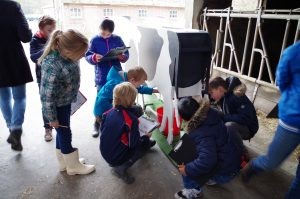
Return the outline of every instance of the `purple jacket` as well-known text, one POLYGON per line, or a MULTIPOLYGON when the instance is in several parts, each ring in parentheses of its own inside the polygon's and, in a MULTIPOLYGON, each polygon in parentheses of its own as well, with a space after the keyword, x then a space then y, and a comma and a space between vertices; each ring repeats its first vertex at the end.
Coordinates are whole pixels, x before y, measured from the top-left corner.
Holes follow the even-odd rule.
MULTIPOLYGON (((98 35, 93 38, 90 43, 90 47, 88 51, 85 56, 87 61, 91 64, 96 66, 95 67, 95 81, 96 85, 103 86, 106 82, 106 78, 111 66, 114 66, 121 70, 121 66, 120 60, 117 59, 113 60, 96 62, 95 58, 95 54, 99 54, 103 56, 107 53, 112 49, 117 47, 121 47, 125 46, 124 42, 122 40, 119 36, 112 34, 112 36, 108 38, 104 39, 103 37, 98 35)), ((121 61, 123 63, 127 61, 129 57, 129 55, 128 50, 123 57, 121 61)))

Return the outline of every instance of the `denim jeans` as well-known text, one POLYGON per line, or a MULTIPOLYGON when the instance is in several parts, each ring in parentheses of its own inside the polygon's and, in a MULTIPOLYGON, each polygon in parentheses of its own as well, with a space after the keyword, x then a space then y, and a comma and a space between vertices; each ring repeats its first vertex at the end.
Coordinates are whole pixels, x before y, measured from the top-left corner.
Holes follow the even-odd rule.
POLYGON ((71 143, 72 141, 72 135, 70 127, 71 105, 66 105, 68 106, 59 107, 55 108, 57 109, 57 118, 60 125, 66 127, 62 127, 56 128, 57 135, 56 138, 56 148, 62 150, 60 151, 64 154, 68 154, 73 152, 74 150, 71 143))
MULTIPOLYGON (((277 130, 273 139, 268 149, 268 151, 266 155, 260 156, 253 160, 252 166, 254 170, 258 172, 263 171, 269 171, 274 169, 278 167, 296 148, 300 143, 300 135, 299 130, 296 132, 291 131, 286 128, 284 128, 280 125, 278 125, 277 130)), ((290 187, 289 191, 287 194, 287 198, 290 199, 294 199, 296 195, 299 196, 300 194, 300 188, 299 183, 300 177, 299 170, 299 166, 298 164, 297 174, 293 182, 290 187)))
MULTIPOLYGON (((43 127, 46 129, 52 129, 52 127, 50 127, 49 122, 49 120, 43 115, 42 114, 43 119, 43 123, 44 123, 43 127)), ((38 83, 38 86, 40 90, 40 83, 38 83)))
POLYGON ((26 86, 25 84, 23 85, 16 86, 14 87, 10 87, 0 88, 0 107, 8 128, 12 131, 22 129, 22 126, 24 121, 24 117, 26 105, 26 86), (12 103, 12 98, 14 102, 12 103))

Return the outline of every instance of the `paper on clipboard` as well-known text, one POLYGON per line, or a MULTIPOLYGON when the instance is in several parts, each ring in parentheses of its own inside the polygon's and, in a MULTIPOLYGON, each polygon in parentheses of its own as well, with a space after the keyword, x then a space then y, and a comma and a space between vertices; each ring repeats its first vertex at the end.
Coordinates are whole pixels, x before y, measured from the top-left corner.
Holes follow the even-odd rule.
POLYGON ((143 116, 139 117, 139 128, 140 136, 147 135, 147 134, 152 132, 153 130, 159 126, 159 123, 156 122, 151 120, 150 119, 143 116))
POLYGON ((85 96, 79 91, 78 92, 76 101, 71 104, 71 115, 72 115, 84 104, 87 100, 85 96))

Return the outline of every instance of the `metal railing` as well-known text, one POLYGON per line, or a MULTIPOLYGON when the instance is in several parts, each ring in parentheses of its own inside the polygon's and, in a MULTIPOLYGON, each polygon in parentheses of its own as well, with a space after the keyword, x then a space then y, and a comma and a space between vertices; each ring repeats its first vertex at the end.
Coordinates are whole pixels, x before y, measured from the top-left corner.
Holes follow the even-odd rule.
MULTIPOLYGON (((268 10, 261 8, 254 11, 236 11, 228 8, 223 10, 216 10, 218 9, 211 10, 205 9, 201 17, 201 29, 209 32, 209 28, 207 24, 209 18, 219 18, 220 20, 218 29, 216 33, 215 47, 215 51, 212 57, 211 67, 217 70, 243 78, 253 82, 258 86, 263 85, 274 88, 276 88, 273 70, 275 70, 277 66, 271 66, 264 36, 262 31, 263 21, 265 19, 282 20, 286 20, 285 29, 281 47, 281 54, 286 47, 288 38, 291 34, 290 29, 291 21, 296 21, 293 23, 297 23, 297 26, 293 36, 293 40, 294 44, 299 38, 300 28, 300 8, 292 10, 268 10), (247 28, 245 34, 245 40, 242 58, 237 56, 236 45, 236 40, 233 35, 231 25, 231 20, 234 18, 241 18, 248 19, 247 28), (260 55, 260 62, 258 74, 253 74, 254 60, 255 53, 260 55), (270 80, 262 79, 265 67, 267 67, 267 75, 270 80), (256 23, 252 43, 250 38, 252 38, 251 31, 254 22, 256 23), (229 63, 226 69, 224 66, 225 58, 229 58, 229 63), (226 49, 230 49, 229 57, 226 57, 226 49), (232 64, 234 61, 236 70, 232 70, 232 64), (247 64, 246 58, 250 56, 250 60, 247 64), (260 41, 260 45, 258 45, 258 38, 260 41), (225 30, 224 27, 224 22, 225 24, 225 30), (250 45, 252 46, 250 50, 250 45)), ((255 96, 253 98, 254 101, 255 96)))

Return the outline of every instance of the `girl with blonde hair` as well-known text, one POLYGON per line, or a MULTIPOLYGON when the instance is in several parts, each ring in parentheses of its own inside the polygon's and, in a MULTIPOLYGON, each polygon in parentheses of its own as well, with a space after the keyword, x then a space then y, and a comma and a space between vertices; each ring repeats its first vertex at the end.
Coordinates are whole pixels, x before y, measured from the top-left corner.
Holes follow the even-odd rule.
POLYGON ((76 99, 80 84, 80 76, 79 61, 84 55, 88 47, 88 41, 86 37, 80 33, 74 30, 61 31, 57 30, 52 35, 45 49, 43 54, 39 60, 42 69, 42 73, 40 93, 42 105, 43 114, 49 121, 49 125, 57 130, 56 143, 56 153, 61 172, 66 170, 69 175, 82 174, 88 174, 95 170, 95 166, 83 164, 79 161, 79 154, 77 148, 73 148, 71 143, 72 139, 72 135, 70 127, 71 105, 76 99))

